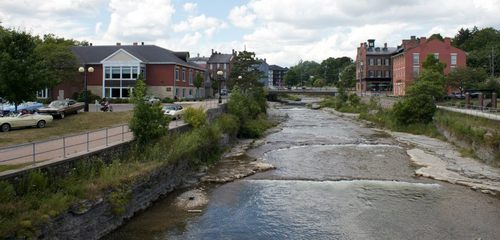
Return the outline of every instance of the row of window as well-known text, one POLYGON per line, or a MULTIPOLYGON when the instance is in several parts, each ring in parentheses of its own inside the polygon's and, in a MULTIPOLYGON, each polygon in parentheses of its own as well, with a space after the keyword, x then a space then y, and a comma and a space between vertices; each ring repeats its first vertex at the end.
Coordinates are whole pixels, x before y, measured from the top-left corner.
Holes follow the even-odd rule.
MULTIPOLYGON (((180 79, 179 77, 180 73, 180 69, 181 68, 177 67, 175 69, 175 80, 177 81, 181 80, 184 81, 185 83, 186 79, 186 70, 184 67, 182 70, 182 78, 180 79)), ((193 85, 193 81, 194 81, 195 74, 199 74, 199 72, 196 72, 192 70, 194 69, 189 69, 189 85, 193 85)))
POLYGON ((381 78, 381 77, 390 78, 390 71, 388 70, 384 71, 378 70, 379 71, 369 70, 368 73, 368 77, 372 78, 376 77, 381 78))
MULTIPOLYGON (((416 66, 420 64, 420 53, 413 53, 413 66, 416 66)), ((457 65, 457 54, 455 53, 451 53, 450 56, 450 62, 452 67, 457 65)), ((434 57, 439 60, 439 53, 433 53, 434 57)))
MULTIPOLYGON (((139 71, 139 67, 135 66, 114 66, 112 67, 108 66, 104 68, 104 78, 107 79, 137 79, 139 71)), ((144 72, 143 68, 142 70, 141 68, 141 72, 144 72)))
MULTIPOLYGON (((188 89, 188 90, 187 92, 185 88, 176 88, 175 91, 175 96, 180 97, 185 97, 189 96, 191 97, 195 97, 195 95, 193 91, 193 89, 188 89), (182 95, 180 95, 180 92, 182 92, 182 95), (188 93, 188 95, 185 94, 188 93)), ((194 90, 197 91, 199 90, 194 90)), ((195 94, 198 95, 200 94, 195 94)))
POLYGON ((218 64, 210 64, 209 66, 211 71, 212 70, 218 70, 220 69, 227 70, 229 64, 222 64, 216 63, 218 64), (222 65, 222 69, 221 67, 222 65))
POLYGON ((369 65, 372 66, 376 65, 380 66, 385 65, 385 66, 389 66, 390 64, 390 59, 388 58, 368 58, 369 65), (376 61, 376 64, 375 63, 376 61))

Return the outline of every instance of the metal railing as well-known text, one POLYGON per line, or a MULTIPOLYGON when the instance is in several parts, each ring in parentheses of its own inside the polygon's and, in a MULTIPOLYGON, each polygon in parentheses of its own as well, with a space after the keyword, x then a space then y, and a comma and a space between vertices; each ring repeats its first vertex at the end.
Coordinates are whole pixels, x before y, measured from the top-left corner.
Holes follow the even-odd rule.
POLYGON ((446 104, 441 104, 435 105, 438 107, 437 108, 464 114, 479 117, 488 118, 488 119, 500 121, 500 108, 483 107, 475 105, 468 105, 457 103, 459 104, 452 103, 448 103, 446 104))
POLYGON ((8 147, 0 148, 0 165, 34 164, 48 160, 63 159, 83 154, 120 143, 127 142, 133 139, 133 135, 128 126, 129 125, 120 125, 118 126, 92 131, 81 134, 70 135, 48 140, 29 143, 8 147))

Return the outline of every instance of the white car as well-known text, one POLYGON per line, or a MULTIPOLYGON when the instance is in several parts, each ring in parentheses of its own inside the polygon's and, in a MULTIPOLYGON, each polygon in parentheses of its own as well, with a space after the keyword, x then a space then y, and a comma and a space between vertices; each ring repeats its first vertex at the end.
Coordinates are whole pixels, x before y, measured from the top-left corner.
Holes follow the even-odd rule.
POLYGON ((3 133, 9 131, 13 128, 28 127, 35 126, 39 128, 45 128, 46 124, 52 122, 53 118, 51 115, 39 114, 22 114, 20 113, 16 115, 11 117, 0 117, 0 129, 3 133))
POLYGON ((183 107, 181 105, 175 104, 169 104, 171 105, 167 105, 163 106, 162 110, 164 114, 169 116, 173 119, 180 119, 183 111, 183 107))

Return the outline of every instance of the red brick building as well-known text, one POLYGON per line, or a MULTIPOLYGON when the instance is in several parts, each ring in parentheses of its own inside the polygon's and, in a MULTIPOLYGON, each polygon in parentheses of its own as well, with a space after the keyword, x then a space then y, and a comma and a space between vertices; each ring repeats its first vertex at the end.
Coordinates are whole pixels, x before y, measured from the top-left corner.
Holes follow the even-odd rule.
MULTIPOLYGON (((196 74, 200 74, 205 77, 205 69, 195 64, 188 63, 189 52, 175 52, 153 45, 122 45, 118 44, 111 46, 91 46, 73 47, 72 50, 81 65, 88 69, 88 67, 93 67, 95 72, 87 73, 87 89, 93 93, 102 97, 113 98, 129 98, 134 87, 136 79, 140 73, 144 74, 148 91, 148 94, 162 98, 167 97, 172 98, 176 96, 179 98, 185 98, 191 96, 197 96, 196 89, 193 84, 196 74)), ((52 99, 72 97, 75 92, 79 92, 83 90, 83 80, 71 84, 63 83, 52 89, 52 99)), ((198 96, 203 96, 205 93, 199 93, 198 96)), ((203 91, 202 87, 199 91, 203 91)))
POLYGON ((418 39, 412 36, 411 39, 403 40, 402 45, 398 47, 396 53, 392 56, 393 88, 393 95, 398 96, 404 96, 407 88, 418 76, 422 70, 422 64, 426 57, 431 54, 438 58, 440 62, 447 64, 443 72, 447 74, 455 68, 466 66, 466 53, 462 50, 451 46, 451 38, 446 38, 442 41, 438 39, 431 39, 427 40, 424 36, 418 39))
POLYGON ((388 91, 392 89, 392 67, 391 56, 395 53, 396 49, 395 47, 388 47, 386 42, 383 47, 375 47, 375 39, 369 39, 368 42, 361 43, 357 49, 356 62, 356 91, 362 93, 368 91, 388 91))

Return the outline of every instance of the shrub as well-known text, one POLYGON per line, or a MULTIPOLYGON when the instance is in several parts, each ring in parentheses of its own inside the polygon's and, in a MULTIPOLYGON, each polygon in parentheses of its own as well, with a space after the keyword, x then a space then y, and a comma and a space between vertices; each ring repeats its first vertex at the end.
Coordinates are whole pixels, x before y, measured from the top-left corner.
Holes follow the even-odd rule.
POLYGON ((27 176, 24 176, 19 185, 19 194, 37 194, 46 191, 49 186, 49 181, 45 174, 38 170, 30 172, 27 176))
POLYGON ((119 189, 119 190, 112 192, 109 197, 109 202, 111 203, 112 207, 112 212, 116 215, 121 215, 126 211, 125 207, 128 203, 130 199, 131 194, 130 190, 123 189, 119 189))
MULTIPOLYGON (((89 104, 90 103, 97 101, 95 100, 100 101, 101 99, 101 97, 92 93, 90 90, 87 90, 87 94, 89 104)), ((78 95, 77 96, 73 96, 74 99, 80 102, 84 102, 84 96, 85 90, 81 92, 79 93, 80 94, 74 93, 78 95)))
POLYGON ((239 129, 239 121, 237 117, 233 115, 229 114, 223 114, 216 118, 213 124, 214 126, 218 128, 224 133, 226 133, 232 135, 236 135, 239 129))
POLYGON ((14 199, 16 194, 13 186, 9 183, 5 181, 0 181, 0 202, 3 203, 7 202, 13 199, 14 199))
POLYGON ((262 136, 266 130, 267 129, 271 127, 273 125, 263 116, 256 119, 250 119, 244 122, 239 132, 239 137, 248 138, 257 138, 262 136))
POLYGON ((162 101, 160 102, 165 103, 174 103, 175 101, 176 100, 166 97, 160 100, 162 101))
POLYGON ((194 108, 188 108, 186 109, 185 109, 182 115, 183 118, 185 122, 189 124, 195 128, 198 128, 206 124, 206 121, 207 117, 205 111, 201 108, 196 109, 194 108))
POLYGON ((428 123, 432 121, 433 116, 436 111, 436 107, 434 101, 432 97, 427 95, 416 95, 418 96, 406 97, 401 101, 396 103, 393 108, 394 117, 396 122, 403 125, 417 123, 428 123))

